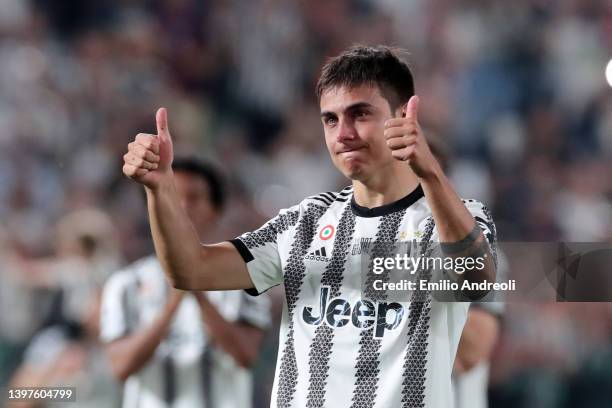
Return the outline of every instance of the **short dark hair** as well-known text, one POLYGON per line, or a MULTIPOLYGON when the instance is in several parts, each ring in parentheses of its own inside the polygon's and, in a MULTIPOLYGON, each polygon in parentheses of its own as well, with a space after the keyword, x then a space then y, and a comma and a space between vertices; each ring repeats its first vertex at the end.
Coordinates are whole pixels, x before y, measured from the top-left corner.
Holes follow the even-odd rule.
POLYGON ((201 177, 207 184, 209 188, 211 202, 217 211, 221 211, 222 210, 226 200, 226 192, 222 176, 213 166, 194 157, 178 157, 173 160, 172 167, 175 172, 178 171, 189 173, 201 177))
POLYGON ((398 56, 402 50, 392 47, 380 45, 376 46, 354 45, 344 51, 339 55, 328 60, 323 67, 321 74, 316 86, 316 95, 319 100, 324 92, 331 88, 342 86, 351 88, 363 85, 377 85, 393 111, 406 102, 415 94, 413 77, 408 65, 398 56))

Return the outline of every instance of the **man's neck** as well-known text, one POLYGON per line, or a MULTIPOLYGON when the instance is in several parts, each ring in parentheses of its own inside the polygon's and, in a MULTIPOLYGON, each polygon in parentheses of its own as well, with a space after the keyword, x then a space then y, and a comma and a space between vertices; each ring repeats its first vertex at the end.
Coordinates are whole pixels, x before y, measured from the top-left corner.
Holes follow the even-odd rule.
POLYGON ((401 165, 391 166, 390 171, 379 173, 367 180, 353 180, 354 196, 356 203, 361 206, 368 208, 373 208, 378 207, 392 203, 404 197, 413 191, 419 185, 419 180, 409 166, 405 163, 397 163, 401 165))

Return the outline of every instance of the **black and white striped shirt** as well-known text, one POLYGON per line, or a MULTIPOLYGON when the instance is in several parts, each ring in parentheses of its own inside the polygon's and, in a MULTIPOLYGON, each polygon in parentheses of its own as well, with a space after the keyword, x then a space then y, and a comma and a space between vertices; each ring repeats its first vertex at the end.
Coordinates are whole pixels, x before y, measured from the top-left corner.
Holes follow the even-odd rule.
MULTIPOLYGON (((157 348, 153 357, 141 370, 128 378, 124 386, 123 407, 135 408, 250 407, 252 400, 252 376, 250 371, 238 365, 231 356, 218 347, 213 347, 210 343, 196 299, 192 296, 185 296, 175 314, 168 335, 157 348)), ((159 316, 166 304, 170 289, 158 260, 153 256, 140 260, 111 276, 103 289, 100 332, 102 341, 110 342, 148 326, 159 316)), ((270 323, 269 299, 265 296, 261 299, 246 295, 243 290, 206 292, 207 297, 225 319, 232 322, 242 321, 264 330, 270 323)))
MULTIPOLYGON (((371 243, 371 252, 384 251, 383 244, 402 241, 437 242, 437 231, 421 186, 394 203, 371 209, 360 207, 353 199, 352 186, 337 193, 325 193, 305 199, 298 205, 282 211, 274 218, 255 231, 247 233, 232 241, 244 258, 256 291, 260 293, 280 283, 285 285, 286 298, 281 325, 276 373, 271 407, 452 407, 451 373, 458 343, 470 303, 444 303, 428 298, 423 302, 406 302, 393 305, 395 320, 393 325, 379 325, 380 319, 386 319, 391 304, 361 291, 361 267, 358 247, 365 241, 371 243)), ((495 240, 495 228, 488 210, 477 200, 464 200, 465 205, 474 216, 491 242, 495 240)))

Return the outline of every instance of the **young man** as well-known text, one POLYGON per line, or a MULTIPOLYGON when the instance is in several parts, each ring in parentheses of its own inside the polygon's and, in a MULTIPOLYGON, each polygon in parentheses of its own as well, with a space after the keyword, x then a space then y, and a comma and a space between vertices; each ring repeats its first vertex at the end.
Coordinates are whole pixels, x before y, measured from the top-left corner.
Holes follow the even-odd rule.
POLYGON ((171 280, 177 288, 212 290, 245 288, 258 293, 284 282, 286 294, 272 406, 285 407, 418 407, 452 407, 451 373, 458 342, 470 303, 442 303, 427 295, 420 302, 391 303, 368 287, 362 293, 359 248, 370 241, 372 253, 384 253, 392 241, 444 242, 447 252, 484 256, 485 268, 456 277, 471 282, 494 281, 494 259, 485 240, 494 241, 495 229, 488 210, 479 202, 459 199, 429 149, 418 122, 418 98, 415 94, 410 70, 391 48, 355 46, 329 61, 324 67, 317 87, 326 144, 334 164, 353 184, 338 193, 326 193, 306 199, 299 204, 282 212, 259 229, 228 242, 202 247, 177 203, 171 167, 172 145, 165 108, 157 111, 157 136, 138 134, 124 157, 123 173, 146 187, 152 232, 158 255, 171 280))
MULTIPOLYGON (((170 287, 158 261, 153 255, 136 262, 112 276, 105 286, 101 316, 101 333, 113 372, 118 379, 125 382, 123 407, 250 407, 252 399, 252 378, 248 369, 256 359, 263 336, 263 330, 269 325, 269 306, 267 297, 253 298, 242 291, 184 292, 170 287)), ((174 160, 173 167, 177 200, 198 233, 203 235, 219 217, 224 200, 224 192, 218 175, 212 168, 194 159, 174 160)))

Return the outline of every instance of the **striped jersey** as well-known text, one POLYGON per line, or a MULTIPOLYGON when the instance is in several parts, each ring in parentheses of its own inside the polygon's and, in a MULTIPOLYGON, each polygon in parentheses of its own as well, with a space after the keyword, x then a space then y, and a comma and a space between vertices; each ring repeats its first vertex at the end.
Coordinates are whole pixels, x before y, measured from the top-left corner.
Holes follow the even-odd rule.
MULTIPOLYGON (((439 302, 427 296, 420 302, 389 302, 361 290, 360 247, 369 242, 372 255, 383 250, 389 243, 405 241, 434 242, 438 240, 434 220, 421 186, 398 201, 377 208, 365 208, 354 202, 352 186, 337 193, 325 193, 303 200, 300 204, 285 210, 255 231, 246 233, 232 241, 244 259, 254 286, 253 292, 261 293, 274 286, 284 282, 286 295, 281 325, 276 373, 272 394, 271 407, 449 407, 453 405, 451 373, 459 339, 466 319, 469 303, 453 303, 439 302)), ((495 240, 495 228, 488 210, 477 200, 463 200, 466 206, 476 219, 491 243, 495 240)))
MULTIPOLYGON (((172 408, 211 407, 217 408, 250 407, 252 400, 252 376, 250 370, 243 368, 227 353, 219 347, 212 344, 203 321, 199 305, 193 295, 185 294, 173 318, 168 335, 159 345, 150 361, 138 372, 133 374, 126 380, 123 392, 123 407, 172 408)), ((167 303, 170 289, 161 266, 153 255, 142 259, 113 274, 104 287, 100 323, 100 336, 103 342, 107 343, 135 333, 150 325, 157 319, 167 303)), ((206 292, 206 296, 226 320, 232 322, 243 322, 263 330, 269 326, 269 300, 266 296, 254 298, 239 290, 206 292)))

